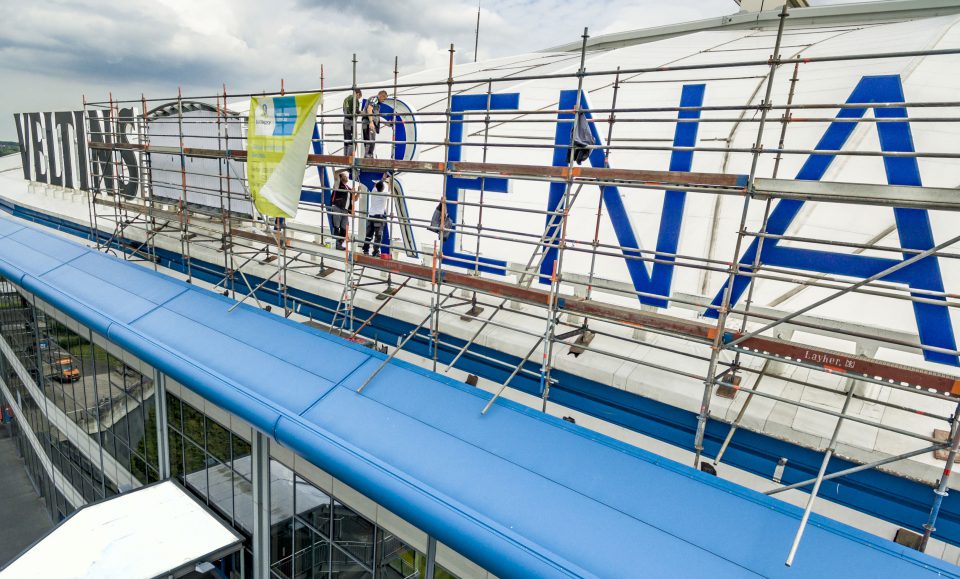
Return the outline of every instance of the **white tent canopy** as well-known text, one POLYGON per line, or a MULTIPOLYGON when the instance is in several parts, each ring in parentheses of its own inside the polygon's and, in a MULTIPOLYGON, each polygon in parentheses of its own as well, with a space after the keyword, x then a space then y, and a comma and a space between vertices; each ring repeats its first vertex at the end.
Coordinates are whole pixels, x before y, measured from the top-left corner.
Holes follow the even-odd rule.
POLYGON ((182 575, 193 570, 198 563, 217 560, 239 549, 243 538, 173 481, 168 481, 139 489, 80 509, 0 571, 0 579, 50 577, 121 578, 127 579, 182 575))

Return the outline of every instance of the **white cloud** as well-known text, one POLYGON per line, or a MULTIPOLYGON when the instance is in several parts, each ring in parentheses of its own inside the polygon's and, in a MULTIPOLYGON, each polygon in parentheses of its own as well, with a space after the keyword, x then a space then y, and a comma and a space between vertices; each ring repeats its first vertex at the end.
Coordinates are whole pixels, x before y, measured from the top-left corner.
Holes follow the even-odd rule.
MULTIPOLYGON (((110 93, 126 98, 173 96, 181 85, 185 94, 209 94, 226 82, 229 91, 277 91, 282 77, 290 90, 318 87, 321 63, 325 69, 328 85, 350 84, 352 53, 358 54, 358 78, 364 83, 391 77, 395 55, 402 74, 446 65, 448 44, 456 44, 458 62, 472 60, 477 6, 472 0, 383 2, 368 0, 101 0, 36 0, 0 3, 0 79, 8 96, 0 102, 0 140, 16 138, 11 113, 19 111, 80 109, 82 95, 101 101, 110 93)), ((483 0, 479 55, 483 59, 531 51, 577 40, 586 25, 597 33, 650 26, 734 12, 733 0, 675 0, 668 4, 655 0, 597 0, 592 3, 576 3, 559 0, 483 0)))

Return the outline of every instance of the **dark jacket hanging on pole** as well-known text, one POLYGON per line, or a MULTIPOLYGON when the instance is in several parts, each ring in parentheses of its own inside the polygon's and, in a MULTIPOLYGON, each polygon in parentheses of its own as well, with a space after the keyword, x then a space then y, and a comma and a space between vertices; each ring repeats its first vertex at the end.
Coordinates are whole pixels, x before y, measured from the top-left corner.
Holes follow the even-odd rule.
POLYGON ((445 241, 452 231, 454 226, 449 214, 443 215, 443 203, 441 202, 436 208, 433 214, 428 230, 435 233, 439 233, 441 229, 440 225, 441 221, 441 216, 445 217, 443 229, 443 241, 445 241))
POLYGON ((571 154, 574 161, 579 165, 589 158, 591 150, 590 147, 596 146, 596 141, 591 130, 589 123, 585 115, 581 112, 576 113, 576 120, 572 129, 571 140, 573 147, 569 150, 567 161, 570 162, 571 154))

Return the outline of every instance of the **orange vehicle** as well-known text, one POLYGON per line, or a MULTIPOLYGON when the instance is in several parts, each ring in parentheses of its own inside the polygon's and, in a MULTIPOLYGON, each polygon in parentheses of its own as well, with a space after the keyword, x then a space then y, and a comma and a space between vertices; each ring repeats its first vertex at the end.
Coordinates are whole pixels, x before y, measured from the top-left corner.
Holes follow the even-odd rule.
POLYGON ((75 366, 72 358, 68 355, 64 355, 55 359, 48 363, 48 370, 46 374, 48 377, 59 382, 74 382, 80 380, 80 370, 75 366))

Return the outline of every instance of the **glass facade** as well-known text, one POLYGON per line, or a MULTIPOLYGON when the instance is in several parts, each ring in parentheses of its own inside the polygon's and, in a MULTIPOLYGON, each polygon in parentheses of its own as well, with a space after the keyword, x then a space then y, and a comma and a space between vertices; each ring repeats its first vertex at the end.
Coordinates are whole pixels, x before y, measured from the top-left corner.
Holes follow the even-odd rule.
MULTIPOLYGON (((270 541, 271 575, 277 579, 344 578, 424 578, 426 556, 372 522, 275 459, 270 459, 270 541)), ((227 427, 181 398, 168 391, 167 396, 171 467, 171 474, 192 490, 227 521, 249 538, 254 531, 252 463, 249 428, 227 427)), ((454 576, 434 574, 442 578, 454 576)))
POLYGON ((132 357, 106 351, 107 341, 48 305, 24 292, 20 292, 7 280, 0 283, 0 334, 4 341, 0 361, 3 379, 53 466, 54 478, 59 476, 79 495, 71 501, 58 502, 52 512, 58 517, 66 516, 81 504, 98 500, 160 480, 155 440, 156 431, 144 429, 154 412, 152 370, 132 357), (152 445, 153 455, 146 453, 152 445))
MULTIPOLYGON (((19 410, 3 427, 12 430, 32 482, 57 520, 82 506, 162 479, 158 433, 165 432, 170 474, 247 538, 243 551, 223 561, 221 569, 229 577, 252 576, 255 527, 253 429, 168 377, 158 391, 154 369, 53 307, 6 280, 0 279, 0 374, 4 387, 0 392, 0 408, 7 408, 6 391, 19 410), (157 425, 157 391, 167 420, 165 425, 157 425)), ((270 575, 274 578, 412 579, 426 577, 429 559, 425 553, 311 481, 309 476, 272 457, 268 464, 270 493, 269 526, 270 575)), ((456 577, 435 562, 434 577, 445 579, 456 577)))

